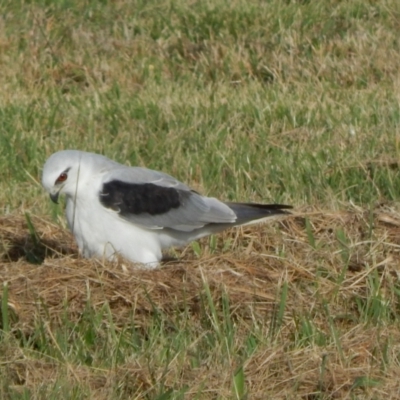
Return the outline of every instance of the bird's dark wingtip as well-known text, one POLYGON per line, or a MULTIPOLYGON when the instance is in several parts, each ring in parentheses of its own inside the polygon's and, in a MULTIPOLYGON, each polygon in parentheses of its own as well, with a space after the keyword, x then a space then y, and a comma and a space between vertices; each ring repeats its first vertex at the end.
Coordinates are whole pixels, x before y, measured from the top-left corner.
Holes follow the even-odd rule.
POLYGON ((293 209, 293 206, 284 204, 269 204, 249 203, 240 203, 228 202, 226 203, 229 207, 242 206, 260 210, 271 210, 269 211, 277 210, 275 211, 282 210, 286 210, 293 209))
POLYGON ((237 216, 237 220, 238 224, 246 223, 250 221, 261 219, 268 217, 276 216, 281 215, 288 215, 293 207, 289 205, 279 204, 268 204, 246 203, 236 203, 228 202, 227 205, 234 211, 237 216))

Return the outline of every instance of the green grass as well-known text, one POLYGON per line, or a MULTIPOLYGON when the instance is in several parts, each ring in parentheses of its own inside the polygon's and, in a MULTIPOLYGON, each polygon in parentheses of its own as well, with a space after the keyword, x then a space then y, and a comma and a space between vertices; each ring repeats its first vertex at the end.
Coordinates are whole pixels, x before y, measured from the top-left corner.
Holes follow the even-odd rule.
MULTIPOLYGON (((368 349, 374 357, 369 376, 362 375, 347 388, 346 398, 397 398, 398 386, 387 383, 398 371, 399 290, 395 268, 387 273, 387 266, 398 265, 396 236, 376 232, 375 210, 378 205, 395 205, 400 195, 399 157, 400 153, 400 39, 399 34, 400 4, 397 0, 369 1, 187 0, 140 1, 6 0, 0 4, 0 200, 2 216, 26 215, 28 238, 41 243, 32 215, 63 225, 62 210, 52 205, 40 185, 41 169, 47 157, 59 149, 73 148, 101 153, 120 162, 166 171, 202 193, 227 200, 285 203, 327 211, 358 210, 360 232, 349 228, 345 219, 328 234, 311 214, 299 230, 304 235, 287 243, 277 229, 271 234, 283 240, 272 245, 253 241, 260 254, 272 254, 286 266, 281 277, 274 276, 273 312, 235 319, 235 309, 248 306, 233 303, 228 289, 216 297, 207 275, 199 292, 200 313, 194 318, 189 308, 165 310, 147 294, 153 309, 139 330, 133 313, 123 324, 116 325, 111 307, 97 308, 88 295, 87 307, 78 320, 70 317, 66 299, 64 316, 53 317, 50 304, 44 304, 29 338, 13 336, 16 311, 9 307, 9 286, 2 286, 0 348, 6 349, 0 359, 0 398, 135 398, 158 399, 214 398, 251 399, 261 395, 262 380, 256 384, 249 366, 262 365, 261 353, 269 360, 266 392, 273 398, 296 398, 310 372, 317 389, 307 399, 329 399, 337 389, 329 363, 334 359, 343 368, 357 368, 351 360, 365 356, 351 353, 352 334, 362 334, 364 326, 376 340, 368 349), (286 387, 277 377, 282 369, 289 369, 301 350, 307 361, 321 355, 317 375, 305 360, 303 370, 294 368, 286 387), (351 294, 353 263, 360 258, 363 288, 351 294), (43 383, 24 388, 22 376, 37 370, 43 372, 43 383), (384 371, 376 382, 373 368, 384 371), (15 370, 5 373, 9 362, 15 370), (292 296, 300 298, 297 308, 292 296), (198 380, 197 371, 207 378, 198 380), (92 384, 96 378, 105 384, 92 384)), ((222 253, 238 259, 244 250, 233 235, 222 244, 215 238, 193 245, 195 263, 222 253)), ((7 230, 0 230, 0 254, 8 244, 7 230)), ((3 283, 10 262, 1 258, 0 279, 3 283)), ((41 262, 35 252, 25 248, 25 260, 41 262)), ((266 258, 261 268, 269 268, 270 258, 266 258)))

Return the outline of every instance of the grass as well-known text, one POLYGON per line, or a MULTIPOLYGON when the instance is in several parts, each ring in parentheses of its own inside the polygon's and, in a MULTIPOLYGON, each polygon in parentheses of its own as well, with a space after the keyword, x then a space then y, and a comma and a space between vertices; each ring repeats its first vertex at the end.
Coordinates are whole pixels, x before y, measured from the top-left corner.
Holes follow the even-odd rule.
POLYGON ((19 0, 0 3, 0 207, 0 275, 2 284, 0 356, 0 398, 136 398, 159 399, 209 398, 250 399, 378 399, 398 399, 399 350, 398 219, 400 130, 399 22, 400 4, 396 1, 224 1, 77 1, 19 0), (296 207, 296 216, 271 225, 227 232, 176 251, 182 261, 150 273, 79 258, 65 225, 62 209, 51 204, 40 185, 41 166, 50 154, 66 147, 102 153, 120 162, 163 170, 203 193, 227 200, 289 203, 296 207))

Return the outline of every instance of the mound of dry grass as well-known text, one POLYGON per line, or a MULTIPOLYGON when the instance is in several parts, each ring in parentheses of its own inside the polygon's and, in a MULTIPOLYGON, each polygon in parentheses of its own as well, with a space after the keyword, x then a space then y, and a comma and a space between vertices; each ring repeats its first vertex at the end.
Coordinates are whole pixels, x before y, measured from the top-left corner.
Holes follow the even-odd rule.
MULTIPOLYGON (((204 254, 199 258, 190 248, 184 249, 181 260, 167 263, 161 268, 152 271, 144 270, 124 262, 110 263, 80 258, 69 233, 41 218, 31 218, 36 230, 36 238, 28 230, 25 218, 18 216, 1 217, 0 224, 2 242, 1 281, 8 284, 8 306, 11 330, 17 338, 24 337, 26 341, 37 328, 38 321, 45 321, 48 338, 56 343, 52 331, 66 320, 78 323, 89 305, 95 313, 109 306, 116 329, 124 330, 131 323, 143 334, 153 322, 155 312, 171 317, 180 312, 187 312, 188 323, 201 330, 201 321, 206 313, 213 314, 208 305, 213 304, 217 313, 210 317, 223 320, 224 297, 229 299, 229 315, 239 337, 246 337, 256 329, 266 339, 242 363, 247 389, 252 398, 287 398, 295 395, 306 399, 321 398, 344 398, 355 395, 365 398, 393 397, 399 389, 396 378, 400 370, 397 357, 400 335, 394 322, 398 309, 398 292, 400 217, 391 207, 380 207, 373 211, 356 209, 340 212, 305 211, 302 216, 290 217, 274 225, 264 225, 229 231, 219 237, 213 255, 207 240, 203 241, 204 254), (31 264, 32 254, 43 258, 42 264, 31 264), (222 245, 230 240, 232 246, 227 250, 222 245)), ((212 396, 228 397, 232 394, 231 378, 238 365, 233 360, 229 368, 216 361, 193 367, 189 359, 171 362, 166 372, 162 366, 139 357, 117 366, 111 371, 76 365, 57 363, 39 357, 27 358, 19 347, 8 348, 4 356, 9 364, 9 377, 15 386, 25 385, 32 387, 67 372, 71 379, 87 386, 97 396, 106 398, 117 382, 128 393, 149 393, 161 375, 169 387, 188 385, 187 395, 194 394, 202 387, 212 396)), ((110 323, 104 314, 104 330, 110 323)))

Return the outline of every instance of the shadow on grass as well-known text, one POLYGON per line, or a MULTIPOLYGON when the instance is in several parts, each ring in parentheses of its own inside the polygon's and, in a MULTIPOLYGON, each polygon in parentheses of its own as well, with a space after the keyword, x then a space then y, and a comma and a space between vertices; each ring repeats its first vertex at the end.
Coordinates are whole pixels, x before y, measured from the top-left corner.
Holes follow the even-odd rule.
POLYGON ((31 264, 41 265, 46 257, 57 258, 67 255, 72 255, 76 253, 71 236, 63 230, 36 218, 32 221, 31 217, 26 214, 24 219, 20 217, 1 218, 0 223, 0 262, 11 263, 22 259, 31 264))
POLYGON ((58 258, 67 255, 71 255, 75 253, 75 251, 72 247, 51 239, 42 239, 39 241, 33 241, 31 235, 27 234, 22 236, 17 236, 9 238, 7 247, 1 257, 1 261, 6 262, 15 262, 21 259, 23 259, 29 263, 34 264, 42 264, 47 257, 58 258))

